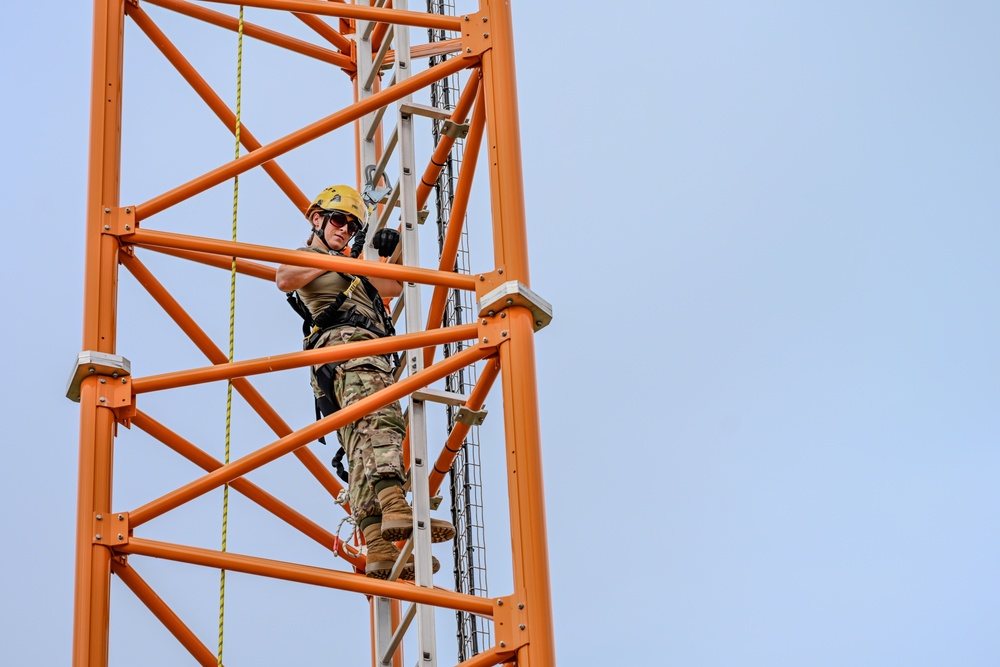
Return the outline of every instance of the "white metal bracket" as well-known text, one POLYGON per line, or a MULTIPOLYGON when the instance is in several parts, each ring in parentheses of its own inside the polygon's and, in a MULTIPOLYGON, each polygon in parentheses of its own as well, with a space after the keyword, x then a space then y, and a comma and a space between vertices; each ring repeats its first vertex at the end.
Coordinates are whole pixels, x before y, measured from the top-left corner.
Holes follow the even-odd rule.
POLYGON ((552 306, 522 283, 516 280, 504 283, 485 294, 478 302, 479 317, 492 316, 501 311, 513 306, 518 306, 528 308, 532 314, 534 330, 538 331, 548 325, 552 319, 552 306))
POLYGON ((113 378, 131 376, 131 366, 130 361, 122 356, 94 351, 84 351, 78 354, 77 362, 72 371, 67 387, 66 397, 75 402, 80 402, 80 390, 83 379, 91 375, 102 376, 109 376, 113 378))
POLYGON ((462 424, 472 426, 479 426, 483 424, 488 413, 485 409, 474 411, 465 406, 461 406, 455 415, 455 421, 462 424))

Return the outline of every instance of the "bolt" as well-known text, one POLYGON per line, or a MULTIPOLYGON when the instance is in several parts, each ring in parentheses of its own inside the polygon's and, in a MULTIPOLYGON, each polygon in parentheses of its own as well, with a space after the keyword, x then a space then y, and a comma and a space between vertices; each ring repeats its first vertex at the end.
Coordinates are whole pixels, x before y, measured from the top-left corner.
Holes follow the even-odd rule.
POLYGON ((541 327, 543 323, 539 320, 538 319, 535 323, 535 324, 537 327, 541 327))
POLYGON ((504 272, 505 271, 501 268, 502 269, 498 269, 498 274, 503 274, 504 272))
MULTIPOLYGON (((119 540, 123 540, 123 534, 119 533, 117 536, 118 541, 119 540)), ((523 627, 523 625, 521 629, 525 629, 523 627)))
POLYGON ((126 380, 123 376, 123 378, 121 378, 121 382, 122 384, 126 384, 126 380))
POLYGON ((129 225, 125 225, 125 227, 126 231, 127 231, 131 230, 131 226, 129 225))
POLYGON ((471 54, 472 53, 472 49, 467 47, 466 52, 471 54))
POLYGON ((485 276, 484 275, 480 275, 479 278, 480 281, 484 281, 485 280, 485 276))
POLYGON ((471 18, 467 15, 465 16, 464 17, 464 21, 468 22, 470 19, 471 18))
POLYGON ((523 631, 526 627, 525 624, 520 624, 519 627, 519 629, 523 631))
POLYGON ((113 372, 112 375, 113 378, 115 378, 119 377, 119 374, 117 372, 113 372))
POLYGON ((505 648, 506 644, 504 641, 501 641, 500 643, 500 647, 503 648, 505 648))
POLYGON ((118 520, 121 521, 125 520, 124 519, 124 516, 121 514, 118 515, 118 520))
POLYGON ((508 331, 504 330, 501 332, 503 337, 509 336, 508 335, 508 331))
POLYGON ((88 370, 90 374, 96 373, 95 372, 95 368, 94 367, 90 367, 88 370))
POLYGON ((518 606, 519 611, 524 609, 524 603, 519 603, 518 606))
POLYGON ((101 384, 105 384, 106 383, 106 379, 102 377, 102 378, 99 379, 99 383, 101 384))
POLYGON ((486 16, 482 17, 482 22, 486 23, 487 21, 488 23, 488 17, 484 17, 486 16))
POLYGON ((489 310, 488 313, 489 316, 493 316, 495 313, 495 311, 493 310, 489 310))
POLYGON ((130 213, 131 212, 130 208, 127 207, 125 210, 126 213, 130 213))
POLYGON ((106 398, 104 397, 100 397, 99 402, 104 403, 106 402, 106 398))
POLYGON ((488 343, 488 338, 483 337, 482 341, 484 344, 488 343))
POLYGON ((97 534, 95 537, 96 540, 100 540, 102 539, 102 535, 101 534, 97 534))
POLYGON ((107 207, 104 210, 105 213, 110 213, 111 211, 111 209, 107 207))
POLYGON ((104 225, 104 230, 110 230, 110 226, 108 225, 104 225))
POLYGON ((102 516, 101 514, 97 514, 96 517, 97 520, 102 520, 102 516))
POLYGON ((484 318, 482 321, 482 324, 485 325, 488 323, 487 319, 484 318))
POLYGON ((512 298, 508 298, 506 301, 507 305, 511 305, 513 304, 513 300, 512 298))
POLYGON ((503 600, 502 599, 498 599, 497 601, 497 605, 500 606, 504 605, 503 604, 503 600))
POLYGON ((487 32, 485 33, 483 33, 483 38, 487 38, 489 37, 489 33, 487 32))
POLYGON ((501 315, 501 319, 507 318, 505 317, 507 316, 506 312, 502 312, 501 315))

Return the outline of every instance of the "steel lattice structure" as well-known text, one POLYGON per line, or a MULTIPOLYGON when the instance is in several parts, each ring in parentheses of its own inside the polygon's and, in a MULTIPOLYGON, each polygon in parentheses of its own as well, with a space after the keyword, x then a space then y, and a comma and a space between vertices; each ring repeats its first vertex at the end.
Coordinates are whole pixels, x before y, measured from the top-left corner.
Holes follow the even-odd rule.
POLYGON ((551 320, 551 307, 530 289, 510 4, 496 0, 481 0, 476 12, 451 16, 407 9, 406 0, 349 3, 323 0, 258 0, 246 2, 167 0, 95 0, 82 351, 67 395, 80 402, 80 456, 76 553, 73 665, 98 667, 108 665, 112 577, 116 576, 153 613, 201 665, 217 665, 217 656, 141 575, 143 556, 324 587, 333 595, 366 595, 372 607, 372 665, 402 665, 400 638, 416 617, 421 665, 450 664, 434 647, 433 609, 442 607, 492 621, 492 644, 458 664, 479 667, 504 663, 533 667, 555 665, 533 336, 551 320), (230 360, 135 251, 151 251, 273 283, 277 263, 398 279, 406 288, 392 309, 407 331, 394 337, 305 351, 286 351, 258 358, 230 360), (305 211, 310 200, 279 163, 284 155, 339 130, 354 134, 357 187, 386 185, 372 228, 398 224, 404 240, 396 257, 382 263, 366 248, 365 261, 153 228, 160 215, 243 174, 264 172, 284 195, 290 210, 305 211), (407 400, 409 428, 406 445, 415 518, 414 538, 402 550, 417 557, 416 585, 365 578, 363 552, 246 477, 291 454, 333 501, 344 487, 307 445, 393 400, 407 400), (252 134, 252 119, 242 122, 141 5, 150 4, 195 21, 235 31, 239 24, 232 14, 210 8, 212 4, 256 8, 291 15, 311 30, 315 39, 307 40, 258 24, 242 24, 244 36, 328 65, 332 74, 349 77, 355 94, 336 111, 265 144, 252 134), (130 21, 164 56, 231 133, 238 127, 243 154, 140 202, 121 194, 124 34, 130 21), (430 504, 498 379, 502 399, 513 590, 490 598, 435 588, 430 578, 429 537, 424 529, 430 504), (227 485, 362 573, 145 538, 143 525, 227 485), (391 351, 403 355, 405 373, 394 385, 327 417, 294 429, 250 380, 256 376, 391 351), (272 432, 274 438, 226 465, 142 409, 139 396, 227 380, 272 432), (119 265, 126 269, 207 359, 207 365, 143 376, 128 361, 129 340, 119 340, 119 265), (141 430, 201 467, 205 473, 137 507, 118 507, 111 495, 118 427, 141 430), (473 186, 487 179, 494 256, 489 270, 466 274, 455 270, 473 186), (437 266, 421 266, 417 239, 421 213, 457 140, 464 140, 457 174, 448 174, 451 195, 437 266), (413 96, 462 71, 468 80, 448 111, 414 102, 413 96), (456 421, 443 443, 426 436, 425 406, 442 402, 456 421), (430 118, 440 130, 436 144, 422 154, 412 132, 414 118, 430 118), (458 294, 475 303, 472 322, 449 324, 445 311, 458 294), (409 28, 424 28, 449 38, 410 45, 409 28), (443 390, 431 387, 450 376, 472 379, 443 390), (434 65, 416 72, 410 59, 432 59, 434 65), (421 285, 433 295, 426 310, 421 307, 421 285), (475 178, 481 151, 489 174, 475 178))

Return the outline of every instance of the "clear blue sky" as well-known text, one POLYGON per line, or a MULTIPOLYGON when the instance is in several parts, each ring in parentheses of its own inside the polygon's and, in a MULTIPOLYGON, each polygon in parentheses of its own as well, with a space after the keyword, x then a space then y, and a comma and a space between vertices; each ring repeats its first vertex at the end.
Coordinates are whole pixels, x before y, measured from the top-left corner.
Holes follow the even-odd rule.
MULTIPOLYGON (((991 2, 759 2, 515 3, 519 91, 534 289, 554 305, 556 320, 536 336, 557 647, 561 665, 658 664, 692 667, 990 666, 1000 663, 1000 539, 996 530, 1000 497, 1000 195, 1000 7, 991 2)), ((5 108, 2 196, 7 243, 4 345, 10 360, 2 405, 7 436, 0 493, 10 518, 0 577, 0 640, 11 664, 67 665, 70 653, 79 410, 62 396, 80 341, 92 10, 88 1, 11 4, 0 30, 5 108)), ((272 654, 297 664, 367 664, 365 606, 340 595, 235 578, 228 604, 227 664, 267 664, 272 654)), ((184 116, 184 140, 167 124, 159 137, 126 123, 126 154, 142 168, 123 177, 123 202, 138 201, 231 157, 231 142, 208 117, 184 116), (204 129, 204 163, 182 164, 177 158, 204 129)), ((266 139, 320 115, 300 94, 317 82, 247 46, 244 109, 266 139)), ((198 359, 130 281, 123 278, 122 350, 144 375, 176 367, 163 348, 198 359)), ((120 586, 115 586, 113 665, 187 665, 176 644, 120 586)), ((297 324, 273 288, 243 281, 238 314, 254 333, 239 338, 239 357, 294 350, 297 324)), ((214 647, 217 574, 148 564, 143 570, 214 647)), ((120 479, 115 496, 126 506, 143 502, 196 475, 139 434, 129 433, 118 464, 156 473, 139 485, 120 479)), ((132 30, 129 55, 155 75, 125 82, 127 102, 159 121, 191 106, 156 55, 132 30)), ((289 248, 301 242, 301 224, 259 178, 240 186, 247 236, 289 248)), ((211 277, 184 302, 224 344, 228 282, 218 271, 179 274, 176 264, 159 261, 160 275, 173 288, 211 277)), ((177 227, 227 237, 230 194, 221 191, 178 212, 177 227)), ((316 191, 343 173, 340 143, 289 161, 290 170, 316 191)), ((219 513, 215 496, 156 528, 157 534, 211 547, 217 535, 190 535, 184 520, 219 513)), ((300 374, 261 385, 288 395, 281 409, 300 426, 310 418, 300 374)), ((488 537, 491 593, 505 594, 503 519, 495 519, 488 537)), ((260 515, 237 502, 230 548, 249 545, 260 515)), ((234 54, 228 49, 205 67, 222 82, 231 82, 234 54)), ((186 437, 220 440, 222 407, 186 437)), ((170 416, 186 407, 150 399, 143 407, 170 416)), ((170 35, 199 55, 202 32, 170 35)), ((222 406, 216 387, 184 400, 222 406)), ((306 484, 291 497, 306 506, 316 499, 306 484)), ((487 487, 487 499, 503 509, 503 488, 487 487)), ((497 443, 495 431, 484 430, 487 460, 497 443)), ((450 634, 450 614, 438 617, 438 634, 450 634)), ((252 418, 238 408, 240 435, 252 418)))

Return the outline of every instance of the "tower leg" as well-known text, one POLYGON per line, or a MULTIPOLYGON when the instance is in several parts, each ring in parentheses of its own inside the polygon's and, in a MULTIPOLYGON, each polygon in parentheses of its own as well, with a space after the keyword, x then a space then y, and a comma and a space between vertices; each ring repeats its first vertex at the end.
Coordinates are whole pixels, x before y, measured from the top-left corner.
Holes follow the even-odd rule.
MULTIPOLYGON (((504 403, 513 558, 515 597, 524 596, 524 611, 529 641, 517 650, 518 667, 548 667, 556 665, 554 643, 535 364, 533 316, 527 308, 509 308, 511 338, 499 346, 504 403)), ((484 52, 482 60, 487 116, 492 211, 494 219, 494 244, 496 265, 504 269, 506 279, 530 286, 521 151, 511 12, 508 0, 483 0, 482 6, 488 14, 492 48, 484 52)))
MULTIPOLYGON (((121 155, 120 148, 121 95, 124 17, 124 0, 94 0, 94 11, 90 136, 84 295, 83 350, 115 353, 117 293, 118 240, 102 232, 118 212, 121 155)), ((111 408, 98 407, 99 377, 85 378, 81 386, 81 418, 74 619, 73 662, 74 667, 105 667, 108 661, 108 648, 111 551, 96 540, 96 514, 106 515, 111 508, 112 456, 115 422, 111 408)))

